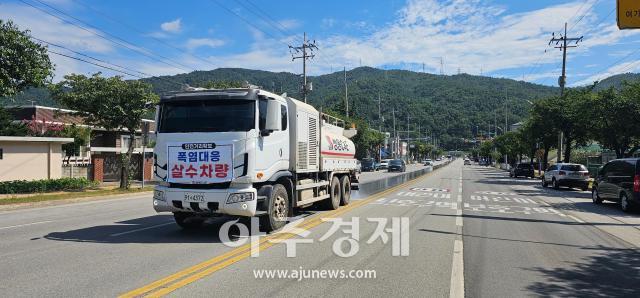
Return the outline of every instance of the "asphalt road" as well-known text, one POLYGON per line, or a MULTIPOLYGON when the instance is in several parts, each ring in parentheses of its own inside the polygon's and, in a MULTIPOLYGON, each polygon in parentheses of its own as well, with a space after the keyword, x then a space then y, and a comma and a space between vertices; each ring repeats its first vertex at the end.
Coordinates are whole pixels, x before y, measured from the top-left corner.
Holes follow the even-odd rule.
MULTIPOLYGON (((543 189, 537 180, 508 178, 507 173, 483 167, 465 166, 459 161, 407 183, 374 195, 360 198, 336 211, 309 210, 299 214, 302 222, 297 225, 307 232, 269 234, 259 238, 259 256, 251 257, 248 243, 236 248, 223 244, 217 232, 226 221, 218 219, 195 231, 182 231, 174 224, 171 215, 157 215, 151 208, 149 195, 127 198, 21 210, 0 213, 0 297, 51 296, 83 297, 150 294, 165 294, 178 297, 207 296, 334 296, 507 297, 530 296, 639 296, 640 258, 637 252, 639 229, 638 214, 621 214, 613 204, 587 205, 587 193, 564 190, 543 189), (321 270, 351 274, 375 274, 375 278, 317 278, 321 270), (341 219, 345 224, 332 233, 333 222, 324 222, 322 218, 341 219), (287 278, 266 278, 264 270, 278 270, 287 278), (296 240, 295 257, 287 257, 287 245, 293 246, 291 240, 296 240), (291 276, 296 271, 303 274, 302 279, 291 276)), ((249 241, 232 230, 233 244, 249 241)))

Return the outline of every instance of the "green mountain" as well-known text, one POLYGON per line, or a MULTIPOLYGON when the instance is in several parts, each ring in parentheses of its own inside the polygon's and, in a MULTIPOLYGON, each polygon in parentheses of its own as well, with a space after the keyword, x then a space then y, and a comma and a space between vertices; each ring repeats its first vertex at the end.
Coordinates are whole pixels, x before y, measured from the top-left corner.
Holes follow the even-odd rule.
POLYGON ((609 77, 601 81, 596 85, 595 90, 600 90, 607 89, 611 87, 618 89, 622 86, 623 82, 628 81, 636 81, 640 80, 640 74, 630 73, 623 73, 625 74, 620 74, 609 77))
MULTIPOLYGON (((526 114, 530 101, 560 93, 557 88, 508 79, 494 78, 464 74, 448 76, 438 75, 401 70, 384 70, 367 67, 360 67, 346 72, 350 115, 367 120, 371 127, 376 128, 382 126, 382 131, 393 132, 393 114, 396 119, 396 130, 407 131, 407 121, 411 125, 412 137, 418 137, 418 125, 420 130, 420 137, 433 134, 438 137, 440 143, 452 149, 465 147, 461 138, 471 138, 476 131, 484 132, 495 130, 494 122, 504 128, 506 112, 508 124, 520 121, 526 114), (378 97, 381 101, 380 108, 384 122, 379 118, 378 97)), ((299 88, 302 80, 299 75, 283 72, 277 73, 265 71, 231 68, 222 68, 210 71, 198 71, 186 74, 148 78, 143 80, 152 84, 155 92, 160 93, 179 89, 181 84, 198 86, 210 81, 221 81, 248 82, 279 93, 286 92, 290 96, 301 99, 299 88)), ((344 103, 345 91, 343 71, 329 74, 307 77, 313 84, 313 90, 307 100, 317 108, 328 109, 344 114, 344 103)), ((31 104, 30 100, 35 100, 37 104, 56 105, 42 89, 32 89, 16 97, 14 102, 2 101, 3 104, 31 104)), ((406 132, 400 132, 401 137, 406 136, 406 132)))

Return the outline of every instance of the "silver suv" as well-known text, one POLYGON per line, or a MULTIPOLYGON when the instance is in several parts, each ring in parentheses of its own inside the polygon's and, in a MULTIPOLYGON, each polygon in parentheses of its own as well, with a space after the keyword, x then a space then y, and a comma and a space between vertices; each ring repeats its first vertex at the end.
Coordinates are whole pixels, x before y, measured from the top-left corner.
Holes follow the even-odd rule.
POLYGON ((562 186, 573 188, 579 188, 586 192, 589 186, 589 173, 586 167, 580 164, 564 163, 559 163, 551 166, 546 170, 542 178, 542 186, 547 187, 550 183, 553 188, 557 189, 562 186))

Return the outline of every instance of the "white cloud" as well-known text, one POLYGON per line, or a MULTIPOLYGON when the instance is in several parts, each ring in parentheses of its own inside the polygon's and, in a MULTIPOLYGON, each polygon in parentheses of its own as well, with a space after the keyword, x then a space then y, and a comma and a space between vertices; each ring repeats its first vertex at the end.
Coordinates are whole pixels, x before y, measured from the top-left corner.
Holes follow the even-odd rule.
POLYGON ((337 21, 333 18, 323 18, 321 21, 321 26, 325 29, 327 29, 331 28, 335 25, 337 21))
POLYGON ((205 47, 216 48, 224 45, 226 43, 222 40, 209 38, 192 38, 187 40, 186 47, 190 50, 192 50, 201 47, 205 47))
POLYGON ((289 30, 294 29, 300 27, 301 23, 299 20, 293 19, 286 19, 278 21, 278 24, 284 28, 282 29, 289 30))
MULTIPOLYGON (((53 43, 57 44, 82 52, 93 55, 98 54, 112 54, 115 50, 112 43, 100 38, 91 32, 79 28, 66 23, 31 7, 7 3, 0 3, 0 19, 11 20, 18 26, 20 30, 30 30, 32 36, 53 43)), ((72 59, 59 56, 54 54, 50 54, 50 59, 55 65, 54 81, 58 81, 65 75, 71 73, 87 73, 93 70, 95 73, 95 67, 80 62, 72 59)), ((49 50, 65 54, 75 55, 63 49, 57 48, 53 46, 49 46, 49 50)))
POLYGON ((178 33, 180 32, 182 28, 181 20, 179 17, 178 19, 171 21, 163 23, 160 26, 163 31, 171 33, 178 33))

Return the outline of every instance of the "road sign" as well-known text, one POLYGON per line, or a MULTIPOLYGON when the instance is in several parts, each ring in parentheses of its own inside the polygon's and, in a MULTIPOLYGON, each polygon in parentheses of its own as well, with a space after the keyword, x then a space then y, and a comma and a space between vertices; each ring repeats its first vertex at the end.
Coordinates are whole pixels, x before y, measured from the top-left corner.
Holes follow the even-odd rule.
POLYGON ((617 22, 619 29, 640 29, 640 1, 634 0, 617 0, 617 22))

